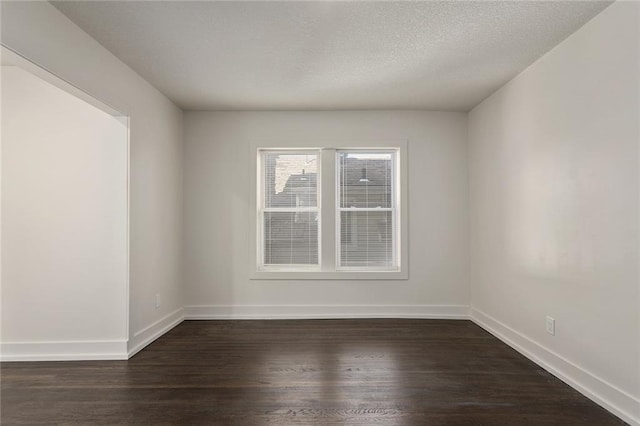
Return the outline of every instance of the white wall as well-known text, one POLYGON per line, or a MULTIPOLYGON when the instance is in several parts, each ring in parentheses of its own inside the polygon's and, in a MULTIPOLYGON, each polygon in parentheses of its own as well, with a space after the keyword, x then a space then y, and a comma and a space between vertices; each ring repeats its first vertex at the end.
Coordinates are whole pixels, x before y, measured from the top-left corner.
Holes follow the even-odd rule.
POLYGON ((639 2, 616 2, 469 113, 472 307, 474 317, 564 378, 628 420, 640 421, 640 339, 638 255, 639 109, 638 24, 639 2), (556 320, 556 336, 545 333, 545 318, 548 314, 556 320))
POLYGON ((196 317, 235 316, 295 316, 414 315, 421 316, 466 315, 469 301, 468 272, 468 217, 466 115, 462 113, 447 113, 399 111, 343 112, 185 112, 185 218, 186 258, 185 263, 187 315, 196 317), (248 149, 251 142, 305 141, 336 142, 408 139, 409 231, 409 281, 352 281, 315 280, 301 281, 249 280, 249 250, 256 246, 249 239, 249 230, 254 208, 250 200, 250 167, 255 167, 255 158, 248 149))
POLYGON ((37 62, 131 116, 131 294, 130 349, 134 349, 180 319, 183 300, 191 317, 375 315, 464 316, 471 300, 475 320, 627 420, 640 422, 640 337, 638 257, 638 161, 638 25, 639 7, 637 2, 617 2, 469 113, 469 165, 467 161, 466 114, 406 111, 350 112, 189 112, 185 114, 184 203, 182 197, 182 113, 171 102, 46 2, 2 2, 2 43, 37 62), (248 279, 249 227, 251 216, 249 169, 253 163, 249 150, 250 141, 276 141, 285 140, 409 139, 409 175, 410 279, 405 281, 261 281, 248 279), (558 321, 555 337, 543 331, 546 314, 558 321), (184 222, 186 266, 183 281, 181 241, 184 222), (161 293, 162 307, 154 309, 155 293, 161 293))
MULTIPOLYGON (((128 295, 127 276, 127 205, 128 131, 126 123, 96 108, 18 67, 2 67, 2 264, 2 323, 3 355, 19 354, 25 344, 54 341, 94 341, 120 343, 121 354, 126 351, 128 295)), ((46 344, 43 350, 49 355, 60 355, 46 344)))
POLYGON ((47 2, 2 2, 1 41, 7 46, 112 106, 130 117, 130 334, 132 350, 164 327, 177 320, 182 306, 182 157, 182 112, 163 95, 47 2), (161 307, 155 308, 155 293, 161 294, 161 307))

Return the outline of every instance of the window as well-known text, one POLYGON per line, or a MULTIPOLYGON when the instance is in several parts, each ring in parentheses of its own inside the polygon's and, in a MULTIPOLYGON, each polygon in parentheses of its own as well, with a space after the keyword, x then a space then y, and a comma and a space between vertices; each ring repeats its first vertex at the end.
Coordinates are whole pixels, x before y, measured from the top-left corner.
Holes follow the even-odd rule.
POLYGON ((406 173, 402 170, 407 146, 401 143, 387 145, 335 147, 280 147, 276 148, 257 146, 251 151, 257 154, 257 166, 252 167, 255 171, 255 195, 257 216, 251 225, 256 250, 252 260, 251 279, 404 279, 408 278, 406 256, 406 173))
POLYGON ((311 267, 319 265, 319 241, 318 234, 319 212, 317 184, 318 166, 317 151, 302 152, 284 151, 264 151, 262 155, 262 168, 263 172, 261 210, 262 240, 262 265, 266 267, 272 266, 283 267, 311 267))
POLYGON ((338 205, 337 218, 339 222, 338 242, 339 246, 337 264, 339 269, 390 270, 397 269, 395 250, 396 192, 394 188, 395 151, 354 150, 341 150, 337 152, 338 170, 338 205))

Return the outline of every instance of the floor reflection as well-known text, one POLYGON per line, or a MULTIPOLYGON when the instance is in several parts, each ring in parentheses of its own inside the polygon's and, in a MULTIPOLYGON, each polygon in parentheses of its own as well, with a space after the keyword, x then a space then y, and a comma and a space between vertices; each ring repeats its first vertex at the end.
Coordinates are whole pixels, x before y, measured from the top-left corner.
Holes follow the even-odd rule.
MULTIPOLYGON (((255 395, 265 403, 279 405, 278 414, 290 420, 312 425, 341 424, 353 424, 354 418, 364 422, 368 417, 372 423, 377 423, 387 415, 391 415, 385 425, 402 425, 402 417, 396 402, 403 390, 403 381, 393 348, 370 341, 370 338, 351 336, 350 341, 338 344, 321 335, 315 336, 309 335, 299 342, 282 345, 272 342, 261 342, 269 348, 260 357, 261 365, 254 369, 259 376, 258 381, 268 383, 272 386, 287 390, 274 393, 266 392, 255 395), (384 391, 380 392, 382 384, 384 391)), ((334 338, 342 333, 337 327, 334 338)))
POLYGON ((469 321, 387 320, 324 320, 320 321, 187 321, 169 332, 129 361, 49 363, 2 363, 2 424, 36 424, 99 425, 103 424, 240 425, 436 425, 443 426, 489 424, 586 424, 609 425, 620 424, 615 418, 469 321))

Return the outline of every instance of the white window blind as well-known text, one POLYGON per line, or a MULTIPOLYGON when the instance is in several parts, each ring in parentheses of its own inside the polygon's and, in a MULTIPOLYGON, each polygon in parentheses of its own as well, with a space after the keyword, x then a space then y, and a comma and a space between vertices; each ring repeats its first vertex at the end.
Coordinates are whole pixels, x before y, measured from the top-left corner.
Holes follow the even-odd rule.
POLYGON ((262 151, 261 204, 260 212, 262 227, 262 266, 267 267, 307 267, 319 265, 319 237, 318 168, 318 151, 294 152, 262 151))
POLYGON ((396 230, 397 198, 395 183, 396 152, 375 150, 337 150, 337 157, 337 221, 339 225, 337 232, 337 265, 339 269, 394 270, 398 268, 396 249, 396 230))

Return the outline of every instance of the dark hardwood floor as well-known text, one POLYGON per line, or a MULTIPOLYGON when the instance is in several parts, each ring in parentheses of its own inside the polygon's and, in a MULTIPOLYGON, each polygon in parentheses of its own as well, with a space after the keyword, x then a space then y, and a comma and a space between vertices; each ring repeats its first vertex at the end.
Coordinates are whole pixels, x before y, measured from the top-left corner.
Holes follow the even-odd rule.
POLYGON ((186 321, 128 361, 2 363, 1 368, 1 424, 187 424, 230 425, 532 425, 619 425, 624 423, 469 321, 417 320, 283 320, 279 321, 186 321))

